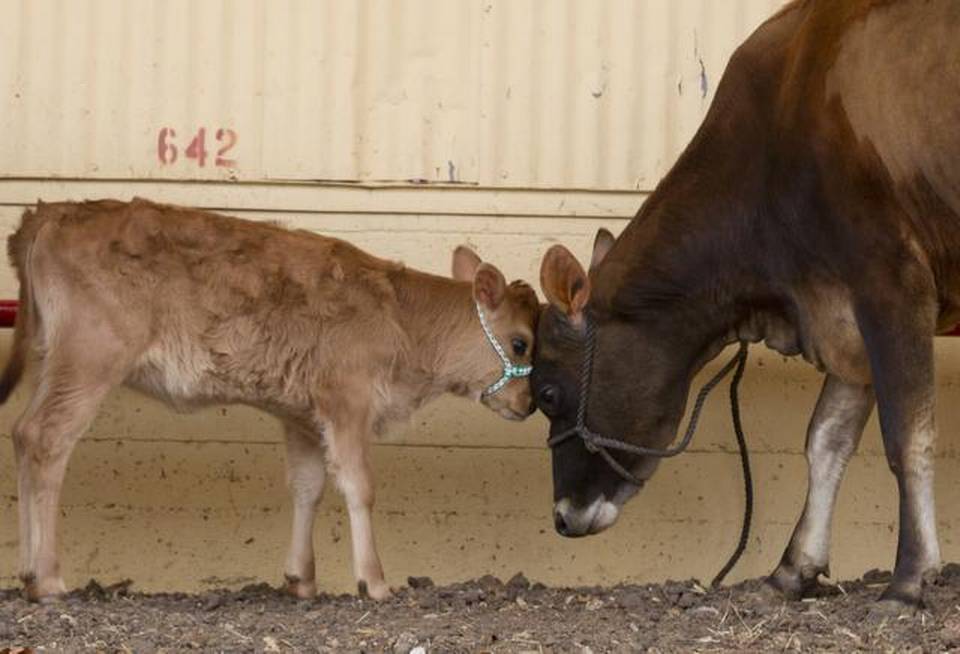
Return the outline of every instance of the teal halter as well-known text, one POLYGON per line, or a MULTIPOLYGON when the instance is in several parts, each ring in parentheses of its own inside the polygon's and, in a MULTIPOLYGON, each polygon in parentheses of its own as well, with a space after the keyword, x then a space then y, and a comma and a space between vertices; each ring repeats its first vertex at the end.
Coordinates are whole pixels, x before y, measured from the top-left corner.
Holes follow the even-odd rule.
POLYGON ((481 326, 488 341, 502 362, 503 372, 501 377, 482 392, 482 396, 487 397, 500 391, 511 379, 529 376, 533 369, 533 365, 515 365, 507 355, 504 349, 493 333, 486 320, 485 315, 479 303, 477 303, 476 308, 481 326))

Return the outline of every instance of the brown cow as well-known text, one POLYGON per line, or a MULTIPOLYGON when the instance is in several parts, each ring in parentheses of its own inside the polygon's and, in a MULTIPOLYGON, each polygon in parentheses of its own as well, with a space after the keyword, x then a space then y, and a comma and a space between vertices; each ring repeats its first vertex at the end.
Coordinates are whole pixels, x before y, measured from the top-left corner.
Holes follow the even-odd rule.
POLYGON ((137 200, 47 204, 25 213, 20 229, 9 239, 9 251, 20 280, 21 314, 17 317, 13 354, 0 383, 0 400, 10 395, 30 354, 37 358, 38 382, 27 408, 12 430, 18 471, 21 573, 27 597, 38 601, 64 592, 57 559, 56 526, 59 493, 70 453, 109 390, 122 383, 182 407, 213 403, 244 403, 278 416, 285 424, 288 480, 294 508, 292 540, 285 568, 288 592, 304 598, 316 593, 312 535, 315 509, 322 495, 327 465, 335 474, 349 510, 355 574, 361 591, 380 599, 389 594, 373 539, 371 516, 374 492, 368 452, 371 439, 428 401, 446 392, 480 401, 506 418, 523 419, 533 411, 528 380, 511 380, 528 374, 537 302, 534 291, 521 281, 506 285, 502 274, 464 247, 454 251, 452 281, 371 257, 346 242, 305 232, 198 211, 137 200))
POLYGON ((542 286, 551 304, 540 321, 533 382, 537 403, 552 421, 556 528, 569 537, 594 533, 613 525, 623 505, 653 472, 659 458, 602 448, 596 435, 662 450, 675 438, 693 375, 730 343, 761 341, 785 355, 801 354, 827 375, 808 433, 809 483, 806 506, 770 585, 794 598, 815 590, 818 575, 828 570, 831 519, 839 483, 876 400, 888 463, 898 482, 900 527, 895 570, 881 610, 919 604, 924 578, 940 566, 933 487, 934 409, 933 335, 960 320, 960 3, 955 0, 806 0, 791 3, 748 38, 731 59, 701 130, 618 239, 598 238, 589 275, 563 247, 551 248, 542 264, 542 286), (586 352, 594 353, 584 398, 580 387, 586 352), (627 470, 615 472, 605 455, 627 470))

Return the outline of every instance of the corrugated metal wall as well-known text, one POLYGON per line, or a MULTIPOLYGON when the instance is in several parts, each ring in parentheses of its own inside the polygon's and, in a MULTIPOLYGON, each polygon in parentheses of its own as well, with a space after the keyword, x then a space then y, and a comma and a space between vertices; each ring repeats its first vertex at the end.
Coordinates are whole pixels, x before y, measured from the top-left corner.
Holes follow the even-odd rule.
MULTIPOLYGON (((273 220, 348 239, 375 254, 445 274, 453 245, 467 241, 512 277, 536 281, 540 258, 550 243, 564 242, 583 258, 598 225, 620 230, 692 135, 709 105, 728 56, 751 29, 779 6, 780 0, 0 0, 0 237, 13 229, 24 206, 40 199, 142 196, 273 220), (204 148, 189 146, 202 127, 204 148)), ((491 573, 508 576, 519 570, 551 584, 598 583, 713 575, 734 544, 741 512, 740 479, 724 402, 710 400, 692 451, 667 465, 630 506, 617 528, 595 538, 568 541, 551 533, 550 470, 543 416, 508 425, 477 405, 442 400, 423 411, 389 443, 373 448, 378 491, 377 530, 390 583, 426 573, 441 581, 491 573)), ((68 584, 133 577, 141 589, 187 589, 279 579, 290 508, 283 482, 281 431, 260 413, 233 407, 182 417, 127 391, 111 396, 72 461, 64 496, 64 565, 68 584)), ((764 574, 776 563, 802 505, 805 470, 802 435, 820 381, 812 368, 758 349, 742 387, 744 420, 754 457, 757 498, 754 536, 734 576, 764 574)), ((832 570, 844 577, 893 562, 896 529, 895 488, 873 422, 840 497, 832 570)), ((16 493, 9 430, 25 399, 21 392, 0 414, 0 586, 16 584, 16 493)), ((316 529, 322 588, 352 591, 344 509, 329 491, 316 529)), ((960 342, 938 342, 939 424, 960 421, 960 342)), ((956 444, 942 439, 937 493, 943 510, 957 503, 956 444)), ((944 556, 955 559, 960 540, 949 510, 940 511, 944 556)), ((17 286, 8 268, 1 267, 0 297, 14 297, 17 286)), ((0 334, 0 361, 10 345, 9 330, 0 334)))
POLYGON ((0 176, 163 179, 315 180, 464 183, 509 188, 649 190, 670 165, 701 120, 730 52, 741 39, 780 4, 780 0, 365 0, 361 1, 253 0, 1 0, 0 27, 0 176))

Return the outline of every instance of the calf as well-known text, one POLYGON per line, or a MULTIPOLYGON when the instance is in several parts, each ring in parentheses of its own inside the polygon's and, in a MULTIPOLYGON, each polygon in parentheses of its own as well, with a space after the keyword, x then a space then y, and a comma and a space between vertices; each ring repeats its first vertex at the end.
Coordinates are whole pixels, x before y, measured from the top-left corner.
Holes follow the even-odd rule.
POLYGON ((453 279, 440 278, 371 256, 345 242, 302 231, 135 199, 129 203, 114 201, 44 204, 27 213, 7 246, 19 278, 21 311, 17 319, 12 356, 0 381, 0 402, 9 397, 28 361, 35 359, 37 383, 27 408, 12 429, 18 474, 21 577, 29 600, 52 598, 65 591, 57 560, 56 527, 59 494, 70 453, 110 389, 122 383, 183 408, 212 403, 243 403, 276 415, 285 425, 288 485, 293 497, 292 539, 285 567, 287 591, 301 598, 316 594, 312 533, 315 509, 321 497, 327 467, 334 473, 349 511, 355 573, 360 591, 378 599, 388 595, 370 521, 374 492, 369 456, 370 440, 429 400, 447 392, 479 401, 508 419, 523 419, 533 411, 528 381, 529 365, 538 305, 534 291, 523 282, 506 283, 501 272, 462 246, 453 253, 453 279))

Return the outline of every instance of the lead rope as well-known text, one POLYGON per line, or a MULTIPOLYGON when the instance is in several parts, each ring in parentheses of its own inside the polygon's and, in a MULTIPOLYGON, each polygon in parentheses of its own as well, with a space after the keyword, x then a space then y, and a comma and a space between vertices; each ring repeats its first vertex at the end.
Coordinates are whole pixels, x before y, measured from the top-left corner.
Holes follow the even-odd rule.
POLYGON ((548 446, 552 448, 573 437, 579 436, 590 453, 598 453, 621 477, 640 487, 642 482, 614 458, 607 448, 619 450, 638 455, 662 458, 672 457, 684 451, 692 440, 707 396, 714 387, 735 367, 730 387, 731 416, 738 445, 743 475, 745 497, 744 514, 738 545, 729 559, 711 583, 711 587, 717 587, 736 564, 746 548, 752 520, 753 502, 752 477, 748 453, 739 410, 738 387, 744 373, 749 344, 741 342, 737 354, 701 388, 696 398, 684 436, 675 447, 664 449, 649 448, 602 436, 586 427, 586 407, 592 370, 595 341, 595 324, 589 319, 586 325, 584 358, 580 377, 580 397, 575 426, 548 439, 548 446))
POLYGON ((745 368, 747 349, 742 345, 737 357, 738 362, 729 390, 732 421, 739 449, 743 476, 745 498, 744 513, 739 541, 734 551, 728 560, 711 582, 711 588, 717 588, 730 571, 734 567, 745 550, 749 538, 754 500, 752 478, 748 452, 742 426, 738 395, 738 387, 745 368))

